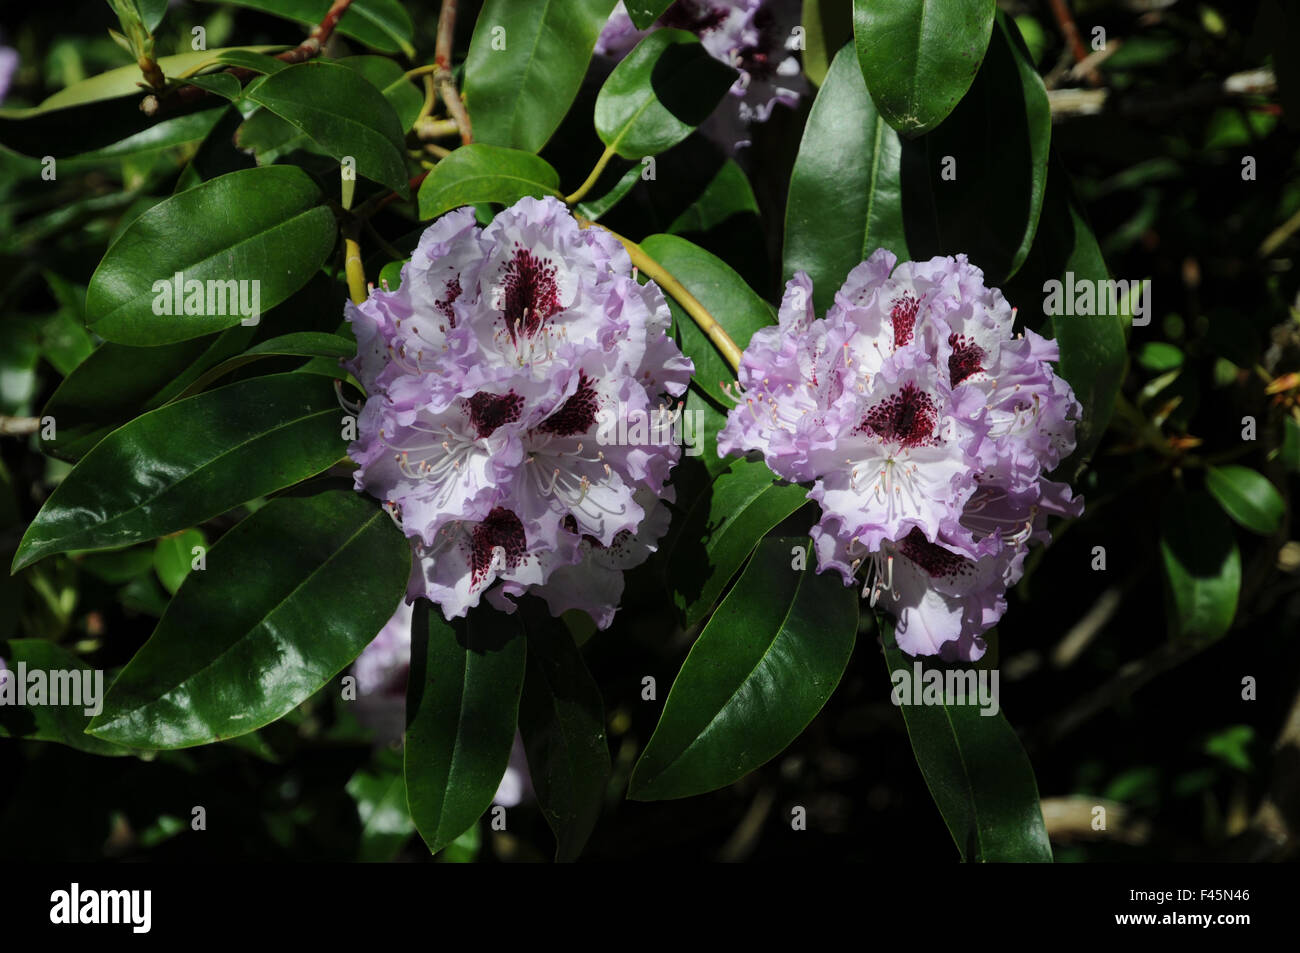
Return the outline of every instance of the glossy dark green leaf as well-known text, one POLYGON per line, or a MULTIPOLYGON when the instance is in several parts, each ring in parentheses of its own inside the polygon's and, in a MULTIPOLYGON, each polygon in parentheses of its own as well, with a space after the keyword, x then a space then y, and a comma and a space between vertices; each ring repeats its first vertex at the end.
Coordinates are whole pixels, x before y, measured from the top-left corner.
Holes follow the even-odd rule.
POLYGON ((1206 473, 1206 486, 1225 512, 1236 522, 1247 530, 1264 535, 1271 535, 1279 530, 1285 514, 1285 501, 1275 486, 1258 471, 1240 465, 1229 465, 1220 467, 1208 467, 1206 473))
POLYGON ((559 176, 547 162, 527 152, 474 143, 457 149, 433 168, 420 187, 418 201, 421 219, 431 219, 456 208, 483 202, 492 202, 509 205, 526 196, 558 195, 559 176))
POLYGON ((588 220, 596 221, 621 201, 636 185, 641 179, 644 167, 638 163, 627 170, 613 187, 599 197, 581 202, 575 207, 575 212, 588 220))
POLYGON ((540 807, 557 840, 556 860, 573 861, 581 853, 599 816, 611 770, 601 692, 588 671, 570 633, 562 623, 537 610, 526 621, 528 665, 520 704, 520 726, 533 786, 540 807))
MULTIPOLYGON (((774 322, 773 309, 750 288, 740 276, 719 258, 688 241, 675 235, 659 234, 647 237, 640 247, 657 261, 695 296, 743 351, 754 331, 774 322)), ((709 397, 725 408, 733 404, 721 390, 722 383, 735 380, 735 372, 690 317, 669 298, 684 353, 695 363, 694 379, 709 397)))
POLYGON ((802 270, 813 280, 814 303, 818 314, 824 314, 850 270, 882 246, 904 260, 908 257, 903 221, 900 170, 901 147, 897 133, 879 116, 869 96, 851 47, 841 49, 813 103, 792 174, 786 212, 783 273, 787 278, 802 270))
POLYGON ((674 599, 689 626, 703 618, 765 534, 806 503, 806 489, 780 480, 760 461, 734 458, 729 465, 695 501, 686 515, 681 536, 669 559, 675 566, 674 599))
POLYGON ((596 99, 594 121, 601 140, 622 157, 635 159, 658 154, 684 139, 705 119, 734 83, 738 72, 713 58, 694 35, 683 30, 659 29, 646 36, 616 67, 604 83, 596 99))
POLYGON ((412 81, 406 78, 406 72, 398 62, 387 57, 377 56, 353 56, 333 61, 340 65, 356 70, 383 94, 397 114, 403 131, 410 130, 423 105, 424 94, 412 81))
POLYGON ((1209 494, 1177 492, 1166 497, 1161 507, 1160 546, 1165 579, 1170 631, 1174 637, 1194 642, 1213 642, 1227 633, 1235 617, 1241 585, 1241 560, 1232 524, 1209 494))
POLYGON ((759 545, 746 571, 696 641, 675 680, 654 733, 633 770, 628 797, 641 801, 688 797, 729 785, 781 752, 802 732, 837 687, 855 643, 858 624, 858 596, 834 572, 818 575, 812 567, 792 569, 792 549, 809 546, 806 537, 770 538, 759 545))
POLYGON ((625 0, 625 5, 629 18, 638 29, 644 30, 649 28, 672 4, 674 0, 625 0))
POLYGON ((189 529, 175 534, 171 534, 158 540, 155 549, 153 564, 159 579, 168 593, 175 595, 186 576, 191 572, 195 556, 195 548, 206 550, 206 538, 202 531, 197 529, 189 529))
POLYGON ((892 619, 879 618, 885 661, 895 688, 890 697, 899 705, 917 764, 964 861, 972 862, 1052 862, 1052 854, 1043 819, 1033 769, 1016 734, 1000 709, 993 715, 982 713, 991 709, 974 699, 929 699, 930 703, 916 704, 914 692, 929 678, 942 677, 948 667, 907 655, 897 648, 892 619), (916 680, 918 665, 922 674, 919 687, 916 680), (908 694, 904 694, 904 676, 907 680, 908 694))
POLYGON ((103 549, 124 546, 194 526, 237 505, 322 472, 345 455, 339 420, 342 415, 329 382, 313 375, 279 374, 244 381, 168 405, 138 417, 97 444, 53 492, 24 534, 14 561, 15 570, 53 553, 77 549, 103 549))
MULTIPOLYGON (((91 720, 85 709, 93 708, 94 694, 107 689, 107 679, 101 671, 97 688, 93 669, 86 662, 57 645, 41 639, 14 639, 0 642, 0 659, 4 659, 8 672, 0 671, 0 683, 7 682, 0 690, 5 700, 0 706, 0 737, 55 742, 97 755, 121 755, 130 753, 125 747, 83 733, 91 720), (26 683, 25 693, 35 689, 37 679, 43 682, 44 699, 38 705, 31 694, 26 694, 26 704, 18 705, 19 664, 25 665, 26 683), (59 690, 71 692, 65 698, 82 704, 52 705, 52 678, 56 680, 59 690)), ((103 702, 103 695, 99 694, 97 701, 103 702)))
POLYGON ((239 286, 251 303, 253 289, 257 290, 257 306, 263 313, 298 290, 312 277, 334 246, 336 228, 333 215, 322 205, 319 190, 301 169, 286 166, 244 170, 224 175, 166 199, 137 218, 111 247, 90 280, 86 308, 88 327, 107 339, 121 344, 150 346, 186 340, 241 323, 245 319, 227 298, 230 281, 259 282, 239 286), (175 311, 175 296, 163 289, 181 272, 184 282, 199 281, 223 294, 204 294, 201 314, 157 314, 154 309, 175 311), (205 228, 195 229, 194 222, 205 222, 205 228))
POLYGON ((1013 22, 999 13, 984 61, 968 94, 938 127, 919 139, 904 142, 901 181, 908 247, 914 259, 963 253, 984 272, 987 284, 999 286, 1019 269, 1029 254, 1038 224, 1048 175, 1051 118, 1046 89, 1031 62, 1013 22))
POLYGON ((143 748, 179 748, 219 741, 251 732, 283 716, 330 681, 375 637, 403 597, 410 566, 410 545, 375 502, 349 490, 330 490, 313 495, 275 498, 222 536, 207 553, 207 569, 191 573, 167 608, 155 632, 111 685, 103 712, 90 725, 95 736, 143 748))
POLYGON ((905 135, 919 135, 939 125, 956 106, 971 85, 988 46, 996 8, 995 0, 893 0, 887 3, 854 0, 854 38, 861 71, 881 116, 894 128, 905 135))
POLYGON ((409 812, 431 852, 437 853, 470 828, 491 803, 506 770, 516 730, 527 652, 519 619, 483 604, 461 619, 446 623, 439 609, 422 600, 416 604, 412 634, 412 660, 408 684, 405 774, 409 812))
POLYGON ((471 115, 476 142, 537 152, 546 144, 573 103, 587 69, 598 36, 616 0, 486 0, 476 22, 465 67, 464 96, 471 115))
POLYGON ((760 212, 757 200, 747 176, 734 159, 728 159, 719 169, 717 173, 697 199, 670 224, 667 231, 672 234, 680 234, 696 232, 704 233, 716 228, 724 228, 747 216, 758 216, 760 212))
POLYGON ((280 356, 319 358, 336 361, 353 357, 356 353, 356 342, 337 334, 302 331, 278 336, 265 340, 226 360, 202 374, 179 396, 186 397, 202 391, 219 379, 243 366, 261 359, 280 356))
POLYGON ((387 186, 404 196, 410 193, 404 155, 404 127, 390 101, 366 77, 361 69, 344 67, 328 61, 313 60, 288 67, 267 77, 255 87, 245 91, 244 97, 263 106, 299 129, 326 153, 341 161, 347 156, 354 160, 356 174, 387 186))
POLYGON ((214 337, 198 338, 152 348, 141 348, 107 342, 98 347, 69 373, 42 410, 42 416, 54 416, 56 423, 55 440, 41 440, 42 451, 66 460, 76 461, 113 430, 145 410, 151 410, 167 402, 209 367, 242 350, 255 332, 253 327, 236 326, 214 337))
MULTIPOLYGON (((412 45, 414 28, 410 17, 400 0, 354 0, 336 26, 338 32, 381 52, 415 54, 412 45)), ((331 7, 332 0, 221 0, 229 3, 269 13, 310 26, 319 24, 331 7)))

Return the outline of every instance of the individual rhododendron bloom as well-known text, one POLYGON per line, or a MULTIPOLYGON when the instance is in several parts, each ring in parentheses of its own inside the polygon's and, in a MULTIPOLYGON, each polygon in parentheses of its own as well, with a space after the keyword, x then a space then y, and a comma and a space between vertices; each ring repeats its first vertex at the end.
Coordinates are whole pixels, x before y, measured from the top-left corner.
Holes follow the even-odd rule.
MULTIPOLYGON (((718 117, 717 128, 710 130, 723 138, 743 135, 743 123, 767 121, 777 103, 793 108, 806 88, 798 60, 790 49, 793 28, 800 24, 801 4, 796 0, 676 0, 656 22, 655 27, 682 29, 697 35, 709 55, 741 72, 729 92, 738 105, 718 117)), ((598 39, 596 53, 620 60, 650 31, 639 31, 630 19, 624 3, 620 0, 598 39)), ((748 143, 729 140, 727 145, 748 143)))
POLYGON ((355 486, 381 499, 413 546, 415 561, 407 598, 425 597, 438 604, 448 619, 464 615, 485 596, 498 608, 513 612, 513 598, 531 591, 547 600, 553 612, 580 608, 607 627, 622 595, 622 571, 648 558, 666 527, 667 479, 681 448, 652 427, 622 428, 635 439, 610 442, 600 431, 608 419, 653 419, 686 390, 693 367, 667 335, 671 314, 658 286, 638 283, 626 251, 616 238, 599 228, 582 229, 561 202, 524 198, 481 229, 469 208, 446 214, 424 233, 395 290, 376 290, 360 305, 346 308, 358 342, 358 356, 349 366, 367 391, 350 454, 356 463, 355 486))
POLYGON ((985 287, 982 272, 961 255, 897 264, 895 256, 882 248, 850 272, 824 319, 813 313, 811 280, 801 272, 788 282, 777 325, 755 332, 738 369, 737 403, 718 439, 721 454, 759 450, 774 473, 795 482, 813 482, 808 496, 819 503, 823 515, 811 532, 821 572, 832 568, 895 616, 898 644, 907 653, 978 659, 985 649, 981 636, 1006 610, 1005 590, 1020 578, 1029 543, 1049 541, 1048 515, 1079 515, 1083 501, 1046 475, 1074 448, 1074 427, 1081 410, 1069 386, 1053 370, 1059 348, 1031 330, 1013 334, 1014 311, 998 290, 985 287))

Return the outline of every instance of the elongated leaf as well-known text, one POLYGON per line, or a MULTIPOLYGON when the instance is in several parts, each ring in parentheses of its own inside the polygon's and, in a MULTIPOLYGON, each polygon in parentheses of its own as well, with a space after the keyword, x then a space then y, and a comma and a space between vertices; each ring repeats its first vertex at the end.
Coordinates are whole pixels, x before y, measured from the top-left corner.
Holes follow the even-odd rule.
POLYGON ((685 138, 705 119, 734 83, 738 72, 713 58, 694 35, 683 30, 661 29, 650 33, 620 62, 602 86, 595 105, 595 126, 602 141, 619 155, 634 159, 662 152, 685 138))
POLYGON ((1241 585, 1241 560, 1234 532, 1227 518, 1209 494, 1199 493, 1176 493, 1166 497, 1161 510, 1161 552, 1165 575, 1170 631, 1174 637, 1196 642, 1213 642, 1227 633, 1235 616, 1241 585))
POLYGON ((365 862, 390 862, 415 831, 407 806, 405 782, 400 754, 389 750, 379 752, 378 764, 372 768, 360 768, 347 783, 347 791, 356 804, 358 816, 362 826, 358 860, 365 862))
POLYGON ((106 681, 103 671, 96 673, 86 662, 53 643, 40 639, 14 639, 0 642, 0 658, 4 659, 8 672, 0 671, 0 696, 6 700, 0 707, 0 737, 56 742, 93 754, 116 756, 129 753, 128 748, 84 734, 91 718, 85 711, 94 708, 94 701, 102 702, 106 681), (78 700, 78 704, 53 704, 52 688, 57 688, 74 693, 59 700, 78 700), (28 679, 24 690, 26 704, 18 705, 20 664, 24 666, 28 679), (38 677, 44 684, 42 701, 35 703, 30 693, 38 677))
POLYGON ((766 539, 757 550, 750 566, 696 641, 672 687, 658 725, 632 772, 628 797, 638 800, 658 800, 691 796, 726 786, 780 753, 803 731, 837 686, 853 649, 858 623, 857 594, 832 573, 817 575, 813 568, 792 569, 792 548, 809 546, 806 537, 766 539))
POLYGON ((26 531, 13 562, 15 571, 45 556, 74 549, 105 549, 128 545, 199 524, 239 504, 321 472, 344 456, 337 401, 328 382, 313 375, 282 374, 251 379, 163 407, 137 418, 97 444, 55 490, 26 531))
POLYGON ((526 645, 518 618, 483 605, 451 623, 444 621, 439 610, 422 599, 415 607, 412 635, 412 661, 408 684, 405 772, 409 812, 431 852, 441 851, 473 825, 491 803, 506 770, 514 738, 526 665, 526 645))
POLYGON ((782 482, 761 462, 738 458, 696 499, 685 519, 681 536, 669 559, 674 566, 674 599, 689 626, 705 616, 764 535, 806 502, 806 491, 799 485, 782 482))
POLYGON ((201 530, 191 529, 159 539, 156 545, 153 564, 156 572, 165 589, 171 594, 175 594, 187 575, 191 572, 194 558, 194 548, 199 547, 206 548, 206 538, 201 530))
POLYGON ((563 623, 535 611, 527 621, 528 661, 520 708, 520 724, 533 786, 541 809, 557 840, 556 860, 572 861, 580 854, 599 816, 611 769, 601 692, 587 670, 577 646, 563 623))
POLYGON ((431 219, 455 208, 484 202, 494 202, 509 205, 526 196, 558 195, 559 177, 549 164, 530 153, 475 143, 456 150, 437 164, 421 185, 418 198, 421 219, 431 219))
POLYGON ((804 73, 814 85, 820 86, 825 80, 832 62, 838 52, 845 44, 853 42, 853 0, 804 0, 802 14, 805 33, 805 49, 802 56, 804 73))
POLYGON ((423 94, 412 81, 406 78, 405 71, 399 63, 387 57, 375 56, 354 56, 336 60, 338 64, 358 71, 381 92, 393 107, 400 121, 403 132, 411 128, 423 104, 423 94))
POLYGON ((387 186, 405 197, 409 192, 403 149, 404 128, 392 104, 358 69, 351 69, 326 61, 314 60, 292 66, 273 74, 245 92, 245 98, 261 105, 298 128, 326 153, 341 161, 347 156, 354 160, 357 174, 387 186))
POLYGON ((381 508, 351 490, 331 490, 308 496, 278 498, 263 506, 216 542, 207 555, 207 570, 189 574, 147 643, 125 667, 109 691, 104 710, 89 726, 95 736, 143 748, 170 749, 209 743, 249 733, 286 714, 333 678, 373 639, 403 597, 410 564, 410 547, 381 508))
MULTIPOLYGON (((641 242, 641 248, 662 265, 695 296, 743 351, 754 331, 774 322, 774 315, 770 306, 757 295, 735 271, 717 257, 676 235, 656 234, 641 242)), ((695 380, 708 396, 725 408, 733 404, 722 392, 721 384, 735 379, 735 372, 691 318, 669 298, 684 353, 695 362, 695 380)))
POLYGON ((893 622, 881 616, 879 624, 884 645, 884 658, 895 687, 891 697, 900 708, 919 768, 962 857, 967 862, 1051 862, 1052 854, 1043 819, 1033 769, 1015 732, 999 708, 996 714, 983 714, 992 709, 975 698, 928 698, 922 691, 927 679, 944 678, 947 667, 906 655, 896 645, 893 622), (904 693, 904 678, 910 688, 904 693), (915 693, 922 692, 919 704, 915 693))
POLYGON ((228 359, 197 378, 180 397, 186 397, 200 392, 222 377, 245 365, 264 358, 284 356, 332 359, 336 361, 354 356, 356 352, 356 343, 338 335, 321 332, 309 332, 303 331, 274 337, 251 347, 242 353, 228 359))
POLYGON ((637 28, 644 30, 649 28, 672 4, 673 0, 626 0, 625 7, 630 19, 637 28))
POLYGON ((1250 531, 1264 535, 1275 533, 1280 528, 1285 512, 1285 502, 1279 492, 1269 480, 1257 471, 1241 466, 1232 465, 1220 467, 1208 467, 1206 474, 1206 486, 1225 512, 1237 523, 1250 531))
POLYGON ((241 323, 245 317, 230 299, 230 281, 249 282, 235 287, 250 304, 255 290, 258 309, 264 311, 286 299, 309 280, 335 245, 335 221, 311 179, 299 168, 284 166, 239 171, 205 182, 161 202, 135 220, 113 244, 91 278, 86 303, 87 325, 108 340, 130 345, 157 345, 186 340, 241 323), (199 314, 175 314, 176 293, 165 289, 180 273, 184 283, 203 282, 202 304, 194 298, 199 314), (205 228, 195 229, 194 222, 205 222, 205 228))
POLYGON ((915 259, 963 253, 985 273, 986 282, 997 286, 1016 273, 1028 256, 1036 232, 1048 176, 1051 117, 1045 86, 1030 62, 1015 24, 999 13, 984 61, 968 94, 941 125, 922 138, 904 143, 902 162, 902 190, 908 248, 915 259))
MULTIPOLYGON (((381 52, 394 53, 403 52, 413 56, 413 24, 400 0, 353 0, 336 28, 338 32, 381 52)), ((319 25, 331 6, 332 0, 220 0, 237 5, 258 10, 311 26, 319 25)))
POLYGON ((892 0, 888 3, 854 0, 854 32, 856 48, 863 76, 880 113, 893 128, 906 135, 918 135, 936 127, 951 112, 970 87, 987 49, 996 9, 995 0, 892 0))
POLYGON ((485 0, 474 30, 465 67, 464 96, 472 118, 475 140, 487 144, 537 152, 546 144, 570 108, 591 59, 596 40, 616 0, 531 0, 525 4, 514 0, 485 0))
POLYGON ((787 279, 800 270, 812 278, 814 303, 819 315, 825 313, 850 270, 881 246, 905 260, 908 256, 902 210, 900 168, 901 146, 897 135, 878 114, 868 94, 851 47, 840 50, 813 104, 793 170, 786 212, 783 273, 787 279))

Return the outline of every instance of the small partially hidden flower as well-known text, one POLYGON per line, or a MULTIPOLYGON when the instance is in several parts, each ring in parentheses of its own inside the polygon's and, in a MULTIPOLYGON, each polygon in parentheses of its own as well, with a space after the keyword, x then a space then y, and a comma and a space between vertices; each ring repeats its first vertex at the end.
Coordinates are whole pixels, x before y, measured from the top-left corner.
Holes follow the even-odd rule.
POLYGON ((395 290, 376 290, 359 306, 346 307, 359 347, 350 368, 368 392, 349 453, 358 465, 354 484, 380 499, 412 542, 415 558, 407 599, 423 596, 438 604, 447 619, 464 615, 485 596, 499 609, 514 611, 513 598, 531 591, 547 600, 553 612, 582 608, 603 628, 611 622, 622 592, 622 570, 647 559, 666 527, 667 478, 681 451, 675 443, 651 438, 614 443, 598 438, 602 422, 616 415, 652 416, 685 391, 693 368, 667 334, 671 316, 660 288, 636 280, 627 252, 613 235, 598 228, 582 229, 558 200, 525 198, 480 229, 470 208, 446 214, 424 233, 395 290))
MULTIPOLYGON (((801 4, 796 0, 677 0, 663 13, 652 29, 659 27, 681 29, 695 34, 712 57, 738 70, 740 74, 729 93, 740 102, 734 109, 717 114, 714 132, 730 146, 745 145, 746 141, 732 142, 738 136, 744 136, 744 123, 768 121, 777 103, 794 108, 807 88, 794 50, 794 27, 800 24, 801 4)), ((620 60, 651 30, 637 30, 621 0, 599 36, 595 50, 601 55, 620 60)))
POLYGON ((720 454, 760 450, 772 471, 794 482, 813 482, 808 498, 818 501, 823 515, 812 531, 820 571, 834 569, 852 586, 861 575, 864 596, 895 614, 898 645, 909 654, 979 658, 986 648, 981 637, 1006 611, 1005 590, 1020 578, 1029 542, 1048 542, 1047 516, 1081 514, 1083 501, 1046 475, 1074 448, 1074 427, 1081 411, 1070 387, 1052 371, 1059 354, 1056 344, 1029 330, 1013 336, 1014 311, 998 290, 985 287, 982 272, 961 255, 895 265, 896 257, 882 248, 851 271, 824 319, 814 315, 811 280, 800 272, 787 285, 777 325, 755 332, 739 367, 736 404, 719 436, 720 454))

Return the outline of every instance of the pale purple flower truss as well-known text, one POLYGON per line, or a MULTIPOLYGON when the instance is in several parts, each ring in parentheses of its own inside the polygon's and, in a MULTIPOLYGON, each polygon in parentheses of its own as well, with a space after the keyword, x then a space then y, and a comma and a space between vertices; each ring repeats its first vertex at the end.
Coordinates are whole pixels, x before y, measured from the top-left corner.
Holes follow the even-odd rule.
MULTIPOLYGON (((777 104, 794 107, 806 88, 798 59, 790 48, 793 28, 800 23, 801 4, 796 0, 676 0, 656 22, 655 27, 677 28, 696 34, 710 56, 737 69, 741 73, 729 93, 740 101, 733 117, 745 122, 766 122, 777 104)), ((624 3, 620 0, 597 40, 596 53, 618 60, 624 56, 651 30, 639 31, 630 19, 624 3)))
POLYGON ((358 356, 349 366, 368 393, 349 454, 358 465, 354 484, 382 500, 413 545, 415 560, 407 598, 428 597, 449 619, 463 615, 485 595, 499 609, 514 611, 512 598, 531 591, 547 600, 552 612, 583 609, 603 628, 611 622, 622 591, 622 570, 647 559, 665 529, 669 474, 681 448, 667 440, 620 444, 597 440, 600 415, 647 415, 685 391, 693 368, 668 335, 670 312, 658 286, 638 283, 624 247, 600 228, 582 229, 561 202, 525 198, 480 229, 470 208, 446 214, 424 233, 395 291, 379 290, 346 311, 358 341, 358 356))
POLYGON ((808 496, 819 503, 823 515, 812 531, 820 571, 836 569, 850 586, 862 574, 864 595, 896 615, 898 645, 909 654, 979 658, 985 649, 981 637, 1006 611, 1005 591, 1021 577, 1028 544, 1048 541, 1047 516, 1081 514, 1082 500, 1046 476, 1072 449, 1080 405, 1051 365, 1060 358, 1057 345, 1029 330, 1013 336, 1014 311, 998 290, 985 287, 982 273, 962 255, 896 265, 896 257, 882 248, 850 272, 824 319, 814 315, 811 280, 801 272, 788 282, 777 325, 754 333, 738 372, 737 403, 719 437, 720 454, 758 450, 775 473, 794 482, 813 482, 808 496))

